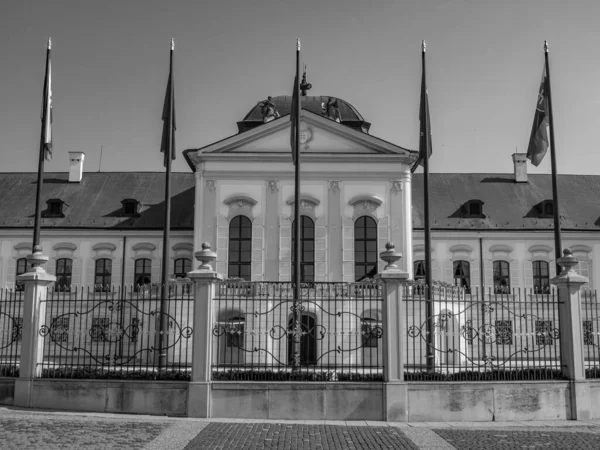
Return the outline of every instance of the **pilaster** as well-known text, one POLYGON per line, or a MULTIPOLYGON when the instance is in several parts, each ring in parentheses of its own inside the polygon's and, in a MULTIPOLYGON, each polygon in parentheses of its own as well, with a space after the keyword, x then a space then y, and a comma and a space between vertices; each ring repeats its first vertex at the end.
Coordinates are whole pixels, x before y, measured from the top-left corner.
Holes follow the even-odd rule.
POLYGON ((328 209, 327 213, 329 222, 328 225, 328 252, 327 256, 328 266, 328 281, 334 282, 343 280, 343 270, 342 245, 343 239, 342 226, 343 228, 342 219, 340 186, 341 181, 337 180, 330 180, 328 183, 328 197, 327 201, 328 209))

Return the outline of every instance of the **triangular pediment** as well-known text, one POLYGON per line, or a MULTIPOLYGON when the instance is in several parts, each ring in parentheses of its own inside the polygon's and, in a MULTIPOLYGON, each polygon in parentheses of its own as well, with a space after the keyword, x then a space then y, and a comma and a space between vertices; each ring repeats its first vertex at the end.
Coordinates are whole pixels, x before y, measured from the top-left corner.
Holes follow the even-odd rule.
MULTIPOLYGON (((301 153, 306 154, 375 154, 379 155, 388 154, 410 157, 413 152, 370 135, 359 131, 308 111, 303 110, 301 117, 301 153)), ((288 115, 263 125, 225 139, 195 151, 204 155, 209 155, 239 153, 244 154, 249 153, 290 154, 290 143, 291 123, 288 115)))

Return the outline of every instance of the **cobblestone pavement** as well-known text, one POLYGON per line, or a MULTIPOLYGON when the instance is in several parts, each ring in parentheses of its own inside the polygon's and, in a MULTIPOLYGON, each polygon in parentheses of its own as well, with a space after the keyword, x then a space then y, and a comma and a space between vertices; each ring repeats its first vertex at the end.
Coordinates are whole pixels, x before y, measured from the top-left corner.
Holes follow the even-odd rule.
POLYGON ((218 450, 222 449, 241 450, 283 449, 288 450, 354 449, 359 450, 365 449, 378 450, 382 449, 403 450, 418 450, 419 448, 398 429, 390 427, 376 427, 352 426, 296 424, 268 423, 211 423, 186 446, 184 450, 218 450))
POLYGON ((489 430, 455 429, 434 429, 433 431, 458 450, 496 450, 515 449, 574 450, 600 450, 600 430, 582 427, 574 429, 565 429, 558 431, 545 429, 537 430, 494 429, 489 430))

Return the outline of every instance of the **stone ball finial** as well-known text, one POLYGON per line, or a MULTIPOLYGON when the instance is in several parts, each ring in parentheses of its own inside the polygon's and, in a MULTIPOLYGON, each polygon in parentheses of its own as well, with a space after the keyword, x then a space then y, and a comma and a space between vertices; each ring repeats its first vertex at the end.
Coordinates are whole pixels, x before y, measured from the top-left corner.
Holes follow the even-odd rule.
POLYGON ((201 264, 197 269, 202 270, 213 271, 211 264, 214 260, 215 261, 217 256, 216 253, 211 251, 211 246, 207 241, 201 244, 202 250, 195 252, 194 256, 201 264))
POLYGON ((41 245, 38 244, 33 247, 33 253, 42 253, 42 249, 43 250, 41 245))
POLYGON ((380 258, 388 264, 384 268, 384 270, 392 270, 399 269, 395 263, 402 258, 402 254, 395 251, 395 246, 393 242, 390 241, 385 244, 386 251, 380 253, 380 258))
POLYGON ((574 257, 571 249, 566 247, 563 251, 563 256, 556 261, 561 266, 563 270, 562 270, 561 274, 569 273, 570 272, 574 272, 574 267, 579 263, 578 259, 574 257))

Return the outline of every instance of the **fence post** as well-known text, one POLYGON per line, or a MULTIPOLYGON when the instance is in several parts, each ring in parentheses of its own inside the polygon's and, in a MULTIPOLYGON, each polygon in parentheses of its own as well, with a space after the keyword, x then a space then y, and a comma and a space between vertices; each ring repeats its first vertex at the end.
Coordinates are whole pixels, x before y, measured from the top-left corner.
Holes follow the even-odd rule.
POLYGON ((35 246, 32 254, 26 256, 29 270, 25 273, 18 276, 17 280, 24 283, 22 343, 21 348, 19 377, 15 381, 14 406, 32 407, 33 380, 41 375, 41 364, 43 360, 44 339, 39 333, 40 327, 40 321, 45 319, 46 303, 48 285, 56 281, 56 277, 46 272, 42 265, 48 261, 48 256, 42 254, 42 246, 35 246))
POLYGON ((589 386, 585 378, 585 369, 583 340, 581 316, 580 297, 579 293, 581 286, 590 280, 586 277, 578 274, 573 270, 579 261, 572 255, 572 251, 568 248, 563 250, 563 256, 556 261, 563 269, 559 275, 551 280, 551 283, 557 287, 559 304, 558 305, 560 325, 560 347, 561 361, 566 378, 571 381, 570 386, 571 402, 571 420, 587 420, 591 418, 591 407, 589 386))
POLYGON ((383 287, 383 339, 384 373, 383 412, 384 420, 402 422, 407 421, 407 387, 404 381, 405 326, 405 320, 403 308, 403 295, 402 282, 408 278, 409 274, 398 268, 395 263, 401 259, 401 253, 395 251, 395 245, 389 241, 386 245, 386 250, 379 255, 387 264, 382 273, 375 275, 376 279, 381 280, 383 287))
POLYGON ((188 388, 187 417, 193 417, 206 418, 210 417, 212 346, 213 314, 213 304, 216 282, 223 280, 222 276, 214 271, 210 263, 216 261, 216 253, 212 252, 209 245, 206 241, 202 246, 202 250, 195 253, 195 257, 201 264, 197 269, 186 274, 194 283, 194 307, 192 369, 191 381, 188 388))

